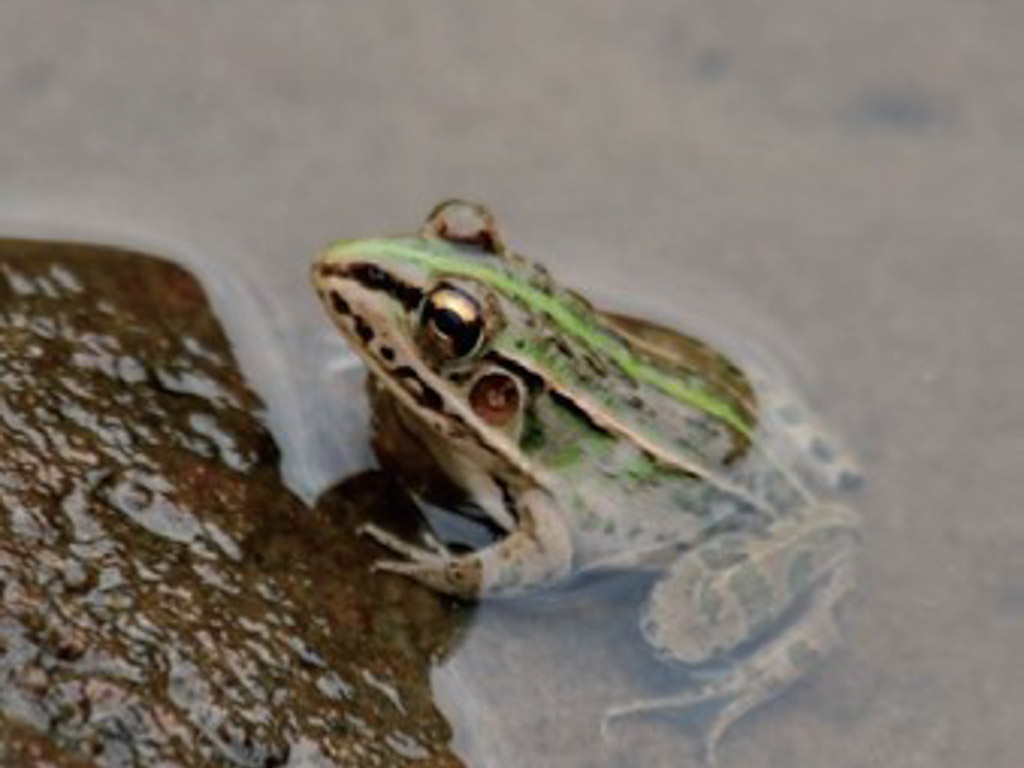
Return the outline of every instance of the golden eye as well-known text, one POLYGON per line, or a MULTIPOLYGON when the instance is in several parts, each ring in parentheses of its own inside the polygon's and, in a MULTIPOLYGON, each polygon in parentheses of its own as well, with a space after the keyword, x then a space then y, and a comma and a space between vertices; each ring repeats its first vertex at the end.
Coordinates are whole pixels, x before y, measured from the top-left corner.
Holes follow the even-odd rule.
POLYGON ((452 287, 443 285, 437 288, 427 297, 422 311, 421 322, 423 326, 430 334, 434 341, 439 343, 449 357, 458 358, 466 357, 476 351, 483 336, 483 317, 479 306, 473 298, 464 292, 452 287))

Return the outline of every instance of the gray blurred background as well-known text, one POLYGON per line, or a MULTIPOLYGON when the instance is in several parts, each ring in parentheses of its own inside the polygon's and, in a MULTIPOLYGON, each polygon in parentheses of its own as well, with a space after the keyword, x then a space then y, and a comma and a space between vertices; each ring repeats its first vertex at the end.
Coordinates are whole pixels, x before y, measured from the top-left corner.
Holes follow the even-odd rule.
MULTIPOLYGON (((479 198, 495 208, 514 244, 584 291, 636 312, 684 320, 701 330, 768 350, 863 458, 870 482, 861 504, 868 525, 862 589, 846 615, 848 645, 821 672, 729 733, 724 762, 738 766, 1018 766, 1024 751, 1024 511, 1024 353, 1024 5, 1018 0, 861 0, 850 2, 695 0, 572 0, 548 3, 254 1, 5 0, 0 6, 0 218, 3 234, 75 237, 147 247, 190 263, 205 278, 282 444, 289 481, 306 498, 368 460, 358 408, 335 393, 342 353, 309 294, 305 269, 313 253, 330 239, 412 229, 438 198, 455 195, 479 198), (309 416, 333 408, 335 422, 309 416)), ((500 733, 485 740, 470 726, 487 745, 471 764, 513 767, 500 733)))

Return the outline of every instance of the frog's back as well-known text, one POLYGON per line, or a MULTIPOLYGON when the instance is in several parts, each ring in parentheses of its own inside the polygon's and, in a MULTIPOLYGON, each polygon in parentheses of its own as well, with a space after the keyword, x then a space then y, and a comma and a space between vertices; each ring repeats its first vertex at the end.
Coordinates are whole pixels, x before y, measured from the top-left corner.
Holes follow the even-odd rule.
POLYGON ((746 453, 756 427, 756 405, 752 388, 741 371, 724 356, 699 341, 649 323, 603 313, 572 292, 555 285, 541 267, 512 256, 502 261, 510 272, 509 284, 521 287, 515 294, 504 293, 504 314, 511 319, 494 343, 495 353, 539 377, 539 382, 566 410, 591 423, 595 432, 607 433, 636 442, 664 462, 683 453, 696 464, 720 465, 746 453))
POLYGON ((505 261, 517 285, 528 285, 544 302, 513 299, 504 311, 515 316, 495 344, 496 353, 535 376, 533 400, 525 415, 521 442, 525 453, 568 486, 572 504, 586 510, 607 505, 609 484, 598 478, 614 479, 616 489, 628 489, 623 503, 642 498, 646 507, 673 508, 699 519, 701 529, 744 510, 775 516, 807 503, 813 494, 808 486, 833 484, 827 473, 814 466, 827 453, 837 458, 841 453, 823 440, 814 420, 779 388, 752 381, 728 357, 695 338, 640 320, 602 313, 571 292, 554 285, 542 268, 514 257, 505 261), (821 448, 813 457, 810 445, 821 448))

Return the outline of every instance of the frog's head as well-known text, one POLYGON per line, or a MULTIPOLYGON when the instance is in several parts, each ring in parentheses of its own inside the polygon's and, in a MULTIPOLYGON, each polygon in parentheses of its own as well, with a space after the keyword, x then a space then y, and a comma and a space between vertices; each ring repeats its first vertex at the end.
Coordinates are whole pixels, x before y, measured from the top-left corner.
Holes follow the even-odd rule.
MULTIPOLYGON (((556 285, 542 267, 511 253, 502 242, 489 211, 457 200, 438 205, 417 236, 342 241, 326 249, 313 266, 313 282, 331 318, 377 379, 450 449, 501 460, 529 473, 543 433, 625 437, 665 463, 687 469, 693 462, 681 460, 676 432, 688 430, 694 418, 711 418, 738 435, 748 436, 753 425, 742 386, 724 385, 707 373, 728 362, 702 351, 693 358, 670 356, 598 311, 574 293, 556 285), (674 413, 678 424, 670 430, 663 422, 674 413)), ((713 443, 703 437, 700 452, 713 443)))
POLYGON ((530 384, 526 370, 513 370, 499 352, 529 325, 536 312, 530 300, 548 278, 540 268, 507 252, 489 212, 480 206, 450 200, 436 207, 416 236, 338 241, 321 254, 312 269, 313 282, 332 320, 375 375, 426 422, 449 438, 454 431, 487 437, 477 441, 493 447, 504 441, 511 452, 521 427, 522 412, 530 384))

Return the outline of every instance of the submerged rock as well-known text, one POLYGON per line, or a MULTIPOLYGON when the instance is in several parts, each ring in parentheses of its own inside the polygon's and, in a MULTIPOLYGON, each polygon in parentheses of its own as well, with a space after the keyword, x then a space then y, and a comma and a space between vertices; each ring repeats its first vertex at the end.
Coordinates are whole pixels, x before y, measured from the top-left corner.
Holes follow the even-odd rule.
POLYGON ((365 475, 308 510, 281 485, 274 443, 260 420, 258 399, 247 389, 200 287, 184 269, 146 255, 93 246, 2 239, 0 246, 0 765, 458 766, 445 747, 450 732, 431 702, 425 670, 452 642, 460 609, 405 580, 368 574, 373 546, 354 537, 351 522, 387 492, 380 475, 365 475))

